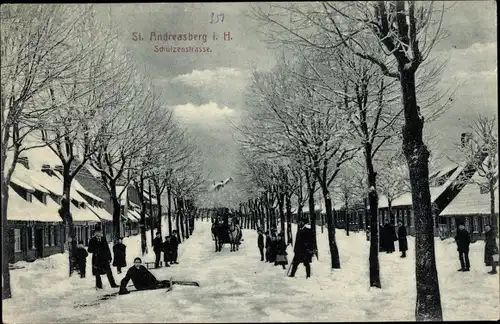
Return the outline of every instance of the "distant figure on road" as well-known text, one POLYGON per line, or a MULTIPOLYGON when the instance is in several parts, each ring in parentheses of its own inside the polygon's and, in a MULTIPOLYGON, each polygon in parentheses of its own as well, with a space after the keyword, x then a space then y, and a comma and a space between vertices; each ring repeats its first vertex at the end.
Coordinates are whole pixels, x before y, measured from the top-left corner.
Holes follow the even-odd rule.
POLYGON ((75 263, 78 268, 80 275, 81 278, 85 278, 86 274, 86 260, 88 256, 88 252, 84 249, 83 241, 79 241, 75 256, 75 263))
POLYGON ((258 236, 257 244, 260 254, 261 258, 260 261, 264 261, 264 236, 261 229, 260 228, 257 230, 258 236))
POLYGON ((270 262, 271 245, 271 241, 272 241, 271 237, 268 230, 267 232, 266 230, 265 234, 266 238, 265 245, 266 252, 265 250, 265 256, 266 262, 270 262))
POLYGON ((277 250, 277 244, 278 240, 277 233, 277 229, 272 227, 270 236, 271 240, 270 245, 269 262, 275 262, 276 258, 277 250))
POLYGON ((90 239, 88 246, 88 252, 92 254, 92 272, 96 279, 96 289, 103 289, 101 275, 106 274, 109 281, 111 287, 115 288, 119 287, 116 283, 114 279, 113 275, 111 271, 110 265, 112 258, 110 249, 106 240, 103 236, 100 227, 96 227, 94 231, 94 237, 90 239))
POLYGON ((486 266, 491 266, 492 270, 487 273, 492 274, 498 274, 496 269, 498 262, 499 251, 498 246, 496 242, 496 233, 492 229, 490 225, 485 225, 485 244, 484 261, 486 266))
POLYGON ((295 241, 294 253, 294 257, 292 261, 292 266, 291 273, 288 277, 294 277, 297 270, 299 264, 303 263, 306 269, 306 278, 309 278, 311 274, 310 264, 312 261, 312 255, 316 252, 316 248, 312 230, 309 228, 305 227, 306 220, 301 218, 298 222, 298 229, 295 241))
POLYGON ((132 280, 134 285, 137 290, 146 290, 164 288, 169 288, 169 280, 162 281, 158 281, 155 277, 147 268, 143 266, 141 258, 138 257, 134 259, 134 265, 130 268, 128 270, 125 277, 122 279, 119 292, 120 295, 131 293, 126 288, 129 281, 132 280))
POLYGON ((405 258, 406 256, 406 251, 408 250, 407 233, 406 227, 404 226, 402 221, 400 219, 398 222, 398 240, 399 250, 402 254, 401 253, 401 258, 405 258))
POLYGON ((113 251, 114 257, 113 262, 113 266, 117 267, 117 273, 119 274, 122 272, 121 269, 126 266, 126 245, 123 244, 123 238, 119 237, 121 238, 118 238, 117 242, 113 247, 113 251))
POLYGON ((459 224, 459 226, 455 239, 457 246, 457 250, 459 254, 459 258, 461 267, 458 271, 470 271, 469 253, 470 237, 469 232, 465 228, 465 224, 459 224))
POLYGON ((160 232, 156 232, 156 236, 153 240, 152 244, 154 253, 155 253, 155 268, 159 268, 159 266, 161 258, 161 253, 163 249, 163 243, 161 238, 161 234, 160 232))

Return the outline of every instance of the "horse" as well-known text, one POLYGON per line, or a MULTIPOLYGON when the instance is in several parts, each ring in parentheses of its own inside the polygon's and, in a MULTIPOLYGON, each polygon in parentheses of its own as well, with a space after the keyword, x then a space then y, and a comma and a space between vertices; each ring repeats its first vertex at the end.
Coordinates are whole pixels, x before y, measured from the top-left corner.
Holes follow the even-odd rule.
POLYGON ((233 223, 229 228, 229 243, 231 244, 231 248, 230 252, 237 251, 239 251, 239 247, 242 235, 242 231, 241 230, 238 226, 233 223))
POLYGON ((223 223, 219 223, 217 220, 212 226, 212 233, 213 239, 215 242, 215 252, 221 252, 222 247, 224 243, 228 243, 229 242, 228 231, 227 227, 223 223))

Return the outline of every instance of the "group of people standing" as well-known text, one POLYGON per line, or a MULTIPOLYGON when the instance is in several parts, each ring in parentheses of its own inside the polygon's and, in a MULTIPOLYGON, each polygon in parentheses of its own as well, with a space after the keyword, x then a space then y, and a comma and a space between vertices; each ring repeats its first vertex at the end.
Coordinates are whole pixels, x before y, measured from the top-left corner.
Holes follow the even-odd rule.
POLYGON ((272 228, 271 231, 267 231, 263 234, 262 230, 259 227, 258 231, 258 246, 261 257, 261 261, 273 263, 277 266, 277 265, 281 265, 285 270, 288 263, 287 253, 286 251, 287 245, 285 240, 285 236, 283 232, 277 233, 277 228, 272 228), (265 236, 265 245, 264 242, 264 234, 265 236))
MULTIPOLYGON (((287 246, 284 232, 276 233, 277 232, 276 228, 272 228, 270 232, 266 231, 264 234, 259 227, 257 244, 261 257, 261 261, 264 261, 274 263, 274 266, 281 265, 284 270, 288 264, 287 251, 287 246)), ((295 241, 294 252, 294 256, 291 265, 291 271, 288 277, 294 277, 300 263, 304 264, 306 271, 306 278, 311 277, 311 270, 310 265, 313 256, 317 250, 312 230, 305 226, 307 220, 302 218, 297 222, 298 229, 295 241)))
MULTIPOLYGON (((471 241, 469 232, 466 229, 464 224, 460 223, 456 234, 455 239, 457 246, 457 250, 459 254, 460 267, 457 271, 466 272, 470 271, 469 248, 471 241)), ((498 246, 496 242, 496 236, 494 231, 488 223, 485 227, 485 239, 484 262, 487 267, 491 266, 493 268, 487 273, 492 274, 497 274, 496 268, 498 264, 498 259, 499 251, 498 246)))
MULTIPOLYGON (((102 289, 103 285, 101 275, 106 275, 111 287, 116 288, 120 287, 114 279, 110 264, 116 267, 118 274, 122 273, 122 268, 126 267, 126 245, 123 244, 123 238, 118 238, 113 247, 113 255, 112 255, 107 241, 102 232, 101 228, 96 227, 93 236, 88 242, 88 252, 83 245, 83 241, 79 242, 74 258, 81 278, 85 278, 86 272, 86 260, 89 254, 92 253, 92 274, 96 279, 96 289, 102 289)), ((172 264, 178 264, 177 260, 178 254, 178 246, 180 242, 175 229, 170 237, 168 235, 162 243, 160 232, 156 232, 156 237, 152 243, 156 257, 155 266, 158 269, 161 256, 161 252, 164 252, 164 258, 165 266, 168 267, 172 264)), ((139 267, 134 260, 135 269, 129 270, 133 272, 139 267)), ((139 258, 135 258, 139 260, 139 265, 142 261, 139 258)))
POLYGON ((166 236, 164 241, 162 241, 160 232, 157 232, 155 238, 152 243, 155 256, 155 268, 160 268, 161 253, 164 252, 164 263, 166 268, 173 264, 178 264, 177 260, 178 258, 178 247, 180 243, 181 243, 176 230, 172 230, 172 236, 166 236))

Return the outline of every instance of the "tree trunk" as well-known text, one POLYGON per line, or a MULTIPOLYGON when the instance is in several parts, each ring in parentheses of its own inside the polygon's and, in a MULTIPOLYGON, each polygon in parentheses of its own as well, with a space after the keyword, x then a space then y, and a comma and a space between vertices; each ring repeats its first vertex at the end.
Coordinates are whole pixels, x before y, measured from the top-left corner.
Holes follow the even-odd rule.
POLYGON ((345 201, 345 225, 346 235, 349 236, 349 229, 350 221, 349 208, 348 203, 346 198, 345 201))
MULTIPOLYGON (((369 273, 370 287, 374 287, 381 288, 379 258, 379 235, 378 231, 379 227, 378 214, 378 194, 376 188, 376 174, 374 170, 371 150, 371 146, 365 146, 365 159, 367 175, 367 182, 369 190, 368 193, 368 203, 370 207, 370 242, 369 265, 369 273)), ((366 216, 367 209, 366 206, 366 198, 364 199, 365 207, 365 222, 367 221, 366 216)))
POLYGON ((183 212, 183 216, 185 220, 185 234, 187 240, 189 238, 190 226, 189 227, 190 219, 190 207, 189 209, 187 205, 185 199, 183 199, 183 207, 184 205, 183 212))
MULTIPOLYGON (((389 223, 391 223, 392 213, 392 199, 389 199, 388 197, 388 217, 389 223)), ((382 226, 385 222, 385 219, 383 220, 382 221, 382 226)))
POLYGON ((285 195, 284 193, 280 193, 278 197, 278 202, 280 218, 280 229, 283 234, 285 234, 285 210, 284 212, 285 195))
POLYGON ((69 275, 71 276, 74 266, 73 267, 75 253, 77 248, 77 244, 75 234, 75 230, 70 208, 71 204, 71 185, 72 179, 70 175, 70 164, 64 164, 63 169, 63 196, 61 208, 61 214, 62 214, 65 227, 65 233, 66 243, 68 244, 69 264, 69 275))
POLYGON ((291 197, 288 193, 286 196, 286 209, 287 227, 286 231, 287 235, 287 244, 293 245, 293 241, 291 225, 292 212, 292 208, 291 197))
MULTIPOLYGON (((113 231, 114 239, 121 237, 121 225, 120 227, 121 221, 121 206, 120 201, 117 196, 116 187, 116 182, 114 181, 109 181, 110 193, 111 198, 113 206, 113 231)), ((124 197, 125 200, 127 200, 127 197, 124 197)))
POLYGON ((183 210, 182 199, 179 197, 177 197, 177 222, 178 234, 180 238, 181 236, 183 241, 185 239, 184 228, 183 220, 184 220, 183 214, 183 210))
POLYGON ((159 193, 159 187, 158 189, 155 185, 155 189, 157 204, 158 219, 157 222, 158 226, 157 227, 157 231, 160 232, 161 237, 163 237, 162 234, 162 214, 161 197, 161 193, 159 193))
POLYGON ((493 231, 498 235, 498 221, 497 216, 495 213, 495 192, 494 183, 495 185, 494 179, 489 179, 488 183, 489 187, 490 208, 490 214, 491 214, 490 218, 491 218, 490 222, 492 226, 491 226, 493 231))
POLYGON ((148 199, 150 215, 150 224, 151 230, 150 228, 151 238, 151 243, 152 243, 155 237, 154 230, 155 220, 154 222, 153 209, 151 191, 151 180, 148 180, 148 193, 149 199, 148 199))
POLYGON ((414 213, 416 234, 415 235, 416 283, 417 293, 415 315, 417 321, 443 321, 439 286, 435 255, 433 219, 429 183, 429 171, 428 166, 429 152, 423 141, 423 121, 416 102, 415 75, 414 70, 406 70, 400 66, 400 83, 402 90, 402 99, 404 108, 405 122, 402 133, 403 137, 403 150, 408 164, 412 194, 412 201, 414 213))
POLYGON ((172 208, 171 204, 172 200, 171 193, 171 189, 168 185, 167 189, 168 209, 168 218, 169 232, 169 236, 172 236, 172 208))
MULTIPOLYGON (((2 168, 1 177, 1 194, 2 198, 1 202, 2 222, 1 231, 3 240, 2 243, 2 276, 3 280, 2 285, 2 300, 7 299, 12 297, 11 286, 9 263, 9 257, 12 252, 13 247, 10 240, 6 239, 8 236, 7 215, 8 209, 7 210, 9 197, 8 191, 9 187, 4 176, 4 171, 2 168)), ((4 161, 2 161, 2 166, 4 165, 4 161)))
POLYGON ((143 192, 144 184, 144 179, 141 175, 140 180, 140 182, 136 187, 141 203, 141 210, 140 214, 141 220, 140 219, 141 237, 141 247, 142 255, 148 253, 147 250, 146 224, 146 204, 143 192))
POLYGON ((316 226, 316 215, 314 197, 314 187, 309 187, 309 194, 308 201, 310 220, 310 224, 314 239, 314 244, 317 248, 316 226))
POLYGON ((332 205, 332 201, 328 190, 325 184, 324 188, 322 188, 325 201, 326 214, 327 222, 327 227, 329 244, 331 259, 331 267, 334 269, 340 269, 340 260, 338 248, 336 242, 335 232, 335 228, 333 225, 332 205))

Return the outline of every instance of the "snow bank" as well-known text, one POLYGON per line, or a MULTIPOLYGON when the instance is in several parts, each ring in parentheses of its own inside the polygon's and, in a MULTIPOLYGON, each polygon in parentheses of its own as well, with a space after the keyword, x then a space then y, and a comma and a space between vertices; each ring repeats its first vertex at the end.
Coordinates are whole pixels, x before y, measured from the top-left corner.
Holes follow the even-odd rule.
MULTIPOLYGON (((304 267, 300 265, 295 278, 285 278, 285 269, 260 261, 256 231, 244 230, 240 251, 230 253, 227 245, 220 254, 215 252, 208 222, 196 222, 194 235, 179 246, 179 264, 151 271, 160 279, 196 280, 202 287, 175 286, 168 294, 163 290, 139 292, 103 302, 97 306, 74 308, 75 304, 91 301, 105 292, 113 291, 104 276, 105 291, 94 291, 94 279, 89 273, 87 278, 68 278, 65 255, 58 255, 26 265, 25 269, 11 271, 14 298, 4 301, 4 323, 63 322, 251 322, 370 321, 414 321, 415 295, 415 263, 413 251, 414 239, 409 237, 410 250, 406 259, 400 258, 398 253, 380 255, 382 289, 370 289, 368 279, 368 243, 363 232, 346 235, 344 231, 336 231, 341 261, 341 269, 331 270, 326 231, 322 234, 318 226, 319 259, 312 262, 312 278, 306 280, 304 267)), ((464 273, 455 271, 459 268, 456 246, 452 240, 441 241, 436 239, 436 251, 443 309, 445 320, 499 319, 499 278, 485 273, 490 270, 483 265, 483 242, 472 243, 470 254, 472 271, 464 273)), ((131 263, 134 257, 140 254, 140 240, 137 236, 124 239, 127 246, 127 262, 131 263)), ((155 258, 150 254, 142 258, 151 261, 155 258)), ((289 259, 293 256, 292 247, 288 247, 289 259)), ((117 282, 124 275, 115 275, 117 282)))

